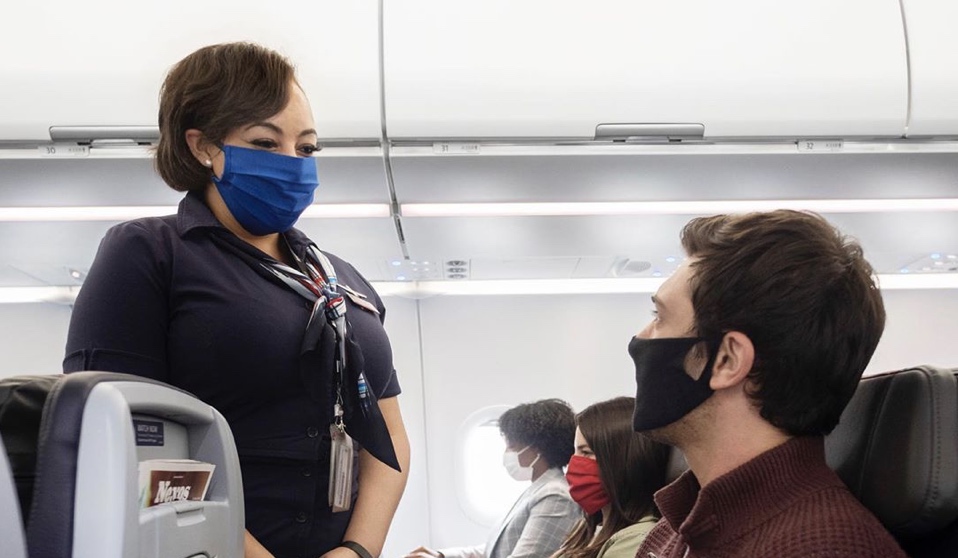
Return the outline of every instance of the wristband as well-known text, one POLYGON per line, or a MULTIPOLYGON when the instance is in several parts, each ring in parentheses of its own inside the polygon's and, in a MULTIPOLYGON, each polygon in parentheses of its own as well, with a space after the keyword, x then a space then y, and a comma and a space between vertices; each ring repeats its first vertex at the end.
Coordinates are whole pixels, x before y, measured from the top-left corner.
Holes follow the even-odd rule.
POLYGON ((350 541, 346 540, 341 542, 340 547, 344 547, 349 549, 356 553, 360 558, 373 558, 369 551, 364 547, 360 544, 354 541, 350 541))

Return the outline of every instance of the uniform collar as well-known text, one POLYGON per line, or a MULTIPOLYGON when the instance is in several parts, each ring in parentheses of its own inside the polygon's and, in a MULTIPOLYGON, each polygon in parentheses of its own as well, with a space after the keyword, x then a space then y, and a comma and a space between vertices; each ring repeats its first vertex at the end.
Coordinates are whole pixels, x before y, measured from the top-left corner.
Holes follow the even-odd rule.
POLYGON ((832 486, 841 486, 841 481, 826 465, 824 453, 824 438, 818 436, 794 438, 758 456, 701 488, 692 471, 687 471, 675 481, 655 494, 656 503, 671 528, 689 542, 690 546, 702 549, 719 546, 742 535, 790 506, 795 500, 811 491, 832 486))

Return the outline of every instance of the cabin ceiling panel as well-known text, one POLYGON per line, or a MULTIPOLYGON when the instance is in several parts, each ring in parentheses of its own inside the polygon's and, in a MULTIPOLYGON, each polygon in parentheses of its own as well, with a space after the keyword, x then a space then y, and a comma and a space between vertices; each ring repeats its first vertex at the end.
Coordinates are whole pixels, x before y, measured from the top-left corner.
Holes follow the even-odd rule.
POLYGON ((388 279, 384 272, 387 262, 402 259, 402 251, 392 217, 377 218, 307 219, 300 220, 295 226, 306 234, 324 251, 332 253, 344 259, 356 267, 368 280, 375 281, 388 279))
POLYGON ((152 158, 99 160, 93 159, 0 159, 0 206, 16 207, 25 206, 35 207, 94 206, 175 205, 183 195, 168 187, 154 171, 152 158))
POLYGON ((860 240, 866 256, 878 273, 896 273, 903 268, 934 253, 958 255, 958 214, 951 212, 907 212, 895 213, 839 214, 826 217, 846 234, 860 240))
MULTIPOLYGON (((497 269, 504 270, 520 265, 509 261, 522 260, 541 274, 556 262, 545 265, 549 258, 561 259, 567 267, 557 266, 555 278, 569 278, 567 265, 577 258, 609 258, 613 264, 621 261, 648 262, 649 266, 644 269, 634 267, 631 276, 652 276, 657 271, 666 275, 683 255, 679 239, 680 230, 692 216, 676 215, 647 215, 643 216, 565 216, 436 218, 405 218, 402 223, 412 259, 431 260, 495 261, 497 269), (543 262, 543 266, 537 267, 536 261, 543 262)), ((848 235, 858 239, 877 272, 893 273, 932 253, 958 253, 958 217, 952 212, 917 212, 913 213, 874 213, 826 215, 827 219, 848 235)), ((613 277, 611 264, 595 266, 592 259, 590 277, 613 277)), ((522 278, 526 272, 512 274, 499 278, 522 278)), ((476 270, 490 268, 491 264, 485 263, 476 270)))
MULTIPOLYGON (((153 159, 144 157, 132 159, 0 159, 0 206, 75 206, 176 205, 183 194, 169 188, 154 170, 153 159)), ((381 155, 343 157, 325 156, 316 158, 320 183, 316 196, 317 203, 389 203, 390 197, 381 155)))
POLYGON ((677 233, 687 220, 686 216, 657 215, 653 216, 595 216, 412 218, 403 218, 403 228, 412 259, 449 258, 557 258, 603 256, 626 256, 646 259, 653 256, 679 255, 681 251, 677 233))
POLYGON ((557 156, 535 155, 391 156, 391 163, 398 203, 640 201, 739 199, 815 199, 929 197, 958 197, 958 154, 950 153, 904 154, 766 154, 640 155, 588 154, 557 156))
POLYGON ((114 226, 115 222, 100 221, 96 222, 0 222, 0 267, 8 267, 18 271, 22 275, 6 274, 0 278, 3 282, 0 286, 35 286, 36 282, 55 285, 73 285, 79 283, 69 275, 70 268, 83 272, 89 269, 101 239, 109 227, 114 226))
MULTIPOLYGON (((0 286, 71 285, 79 283, 70 276, 70 269, 86 272, 92 263, 101 239, 107 230, 117 223, 108 221, 79 221, 75 222, 0 222, 0 286)), ((297 226, 307 234, 323 249, 345 258, 373 280, 382 280, 381 262, 402 256, 392 218, 343 219, 302 219, 297 226)))

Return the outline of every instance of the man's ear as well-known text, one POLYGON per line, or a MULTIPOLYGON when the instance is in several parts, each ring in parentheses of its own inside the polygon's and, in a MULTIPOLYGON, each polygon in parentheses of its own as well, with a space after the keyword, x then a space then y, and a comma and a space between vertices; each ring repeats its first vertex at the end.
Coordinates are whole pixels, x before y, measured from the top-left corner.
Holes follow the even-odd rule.
POLYGON ((754 363, 754 347, 748 336, 740 332, 732 331, 725 334, 719 346, 709 385, 711 389, 716 390, 735 386, 745 381, 754 363))
POLYGON ((193 155, 203 166, 212 167, 212 160, 219 150, 207 140, 201 131, 196 129, 189 129, 185 131, 185 140, 193 155))

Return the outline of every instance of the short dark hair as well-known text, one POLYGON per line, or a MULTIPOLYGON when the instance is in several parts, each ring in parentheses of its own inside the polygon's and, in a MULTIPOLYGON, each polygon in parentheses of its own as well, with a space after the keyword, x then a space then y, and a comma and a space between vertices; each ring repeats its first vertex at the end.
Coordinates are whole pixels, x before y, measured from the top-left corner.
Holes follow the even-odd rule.
POLYGON ((696 334, 711 338, 733 330, 746 334, 756 348, 748 393, 767 422, 792 435, 827 435, 837 424, 841 414, 850 399, 880 339, 886 321, 882 298, 860 245, 815 213, 783 210, 692 219, 681 233, 683 247, 693 259, 691 285, 696 334))
POLYGON ((501 433, 509 442, 537 448, 541 456, 553 467, 566 465, 574 451, 574 442, 576 425, 574 412, 568 403, 559 399, 547 399, 529 403, 521 404, 506 411, 499 417, 499 428, 501 433))
POLYGON ((295 79, 295 70, 288 60, 274 51, 252 43, 236 42, 203 47, 184 58, 170 70, 161 88, 158 119, 160 136, 156 152, 156 169, 165 182, 176 191, 202 190, 211 182, 210 170, 195 159, 185 139, 185 132, 190 129, 199 129, 207 141, 219 144, 236 127, 268 119, 281 111, 289 101, 291 84, 295 79))
POLYGON ((650 515, 657 516, 658 512, 653 499, 654 493, 666 484, 669 458, 671 450, 669 446, 654 441, 633 430, 632 420, 635 403, 635 397, 619 397, 593 404, 583 410, 576 418, 578 427, 593 453, 599 468, 601 482, 610 499, 611 511, 597 538, 594 533, 603 519, 600 513, 580 520, 563 544, 558 554, 568 558, 595 558, 612 535, 650 515))

